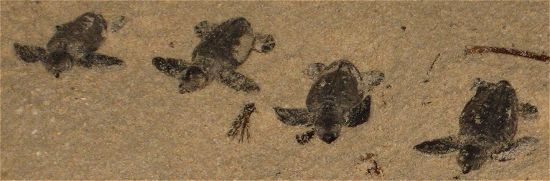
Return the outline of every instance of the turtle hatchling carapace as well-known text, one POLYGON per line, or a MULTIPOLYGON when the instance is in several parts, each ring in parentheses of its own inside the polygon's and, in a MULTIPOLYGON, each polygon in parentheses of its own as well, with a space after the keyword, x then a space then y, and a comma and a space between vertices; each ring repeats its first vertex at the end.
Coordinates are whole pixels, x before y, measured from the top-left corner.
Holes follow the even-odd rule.
POLYGON ((517 117, 521 114, 533 114, 533 111, 522 111, 520 107, 535 107, 527 104, 519 105, 515 91, 509 82, 504 80, 494 83, 484 81, 477 79, 474 85, 477 89, 475 94, 466 105, 463 110, 459 119, 459 134, 437 139, 423 142, 413 147, 422 153, 435 154, 443 154, 455 151, 459 151, 457 161, 463 174, 466 174, 473 170, 477 170, 490 158, 502 161, 510 160, 515 156, 527 150, 532 150, 539 139, 531 137, 525 137, 514 140, 516 134, 518 121, 517 117))
POLYGON ((371 97, 367 93, 370 87, 377 85, 383 80, 384 74, 377 71, 372 71, 362 74, 352 63, 346 60, 338 60, 327 66, 321 63, 315 63, 310 65, 306 71, 309 76, 315 80, 309 92, 306 101, 306 108, 287 108, 275 107, 274 110, 279 120, 288 125, 294 126, 301 125, 313 128, 301 135, 296 135, 297 142, 301 144, 305 144, 315 135, 325 142, 329 144, 336 140, 340 134, 341 126, 355 127, 367 121, 369 114, 371 97), (372 80, 369 82, 364 80, 372 80))
POLYGON ((48 72, 52 73, 57 79, 61 73, 69 69, 74 65, 78 65, 83 67, 90 68, 95 65, 101 65, 106 66, 123 64, 123 61, 117 58, 101 54, 95 52, 100 46, 105 39, 104 34, 107 28, 107 23, 102 15, 91 12, 87 12, 79 16, 73 21, 60 25, 56 26, 56 32, 46 45, 46 49, 37 46, 25 45, 14 43, 14 48, 17 56, 24 61, 29 63, 38 61, 42 62, 48 72))
POLYGON ((228 20, 220 24, 212 24, 206 21, 202 21, 195 26, 195 34, 202 40, 194 49, 191 62, 185 62, 181 59, 157 57, 153 58, 152 63, 157 69, 170 76, 178 78, 180 81, 179 92, 183 94, 193 92, 208 86, 214 79, 237 91, 251 92, 260 90, 259 86, 251 79, 235 71, 235 69, 245 61, 252 50, 262 53, 270 52, 275 46, 275 41, 273 36, 253 32, 251 25, 244 17, 236 17, 228 20))

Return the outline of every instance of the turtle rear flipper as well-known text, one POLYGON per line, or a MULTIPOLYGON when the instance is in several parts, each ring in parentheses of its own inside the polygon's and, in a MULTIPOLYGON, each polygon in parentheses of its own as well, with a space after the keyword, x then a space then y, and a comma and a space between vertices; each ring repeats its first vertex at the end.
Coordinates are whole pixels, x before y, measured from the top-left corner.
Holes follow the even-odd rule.
POLYGON ((492 158, 499 161, 506 161, 511 160, 518 156, 523 155, 527 155, 529 154, 536 149, 535 145, 540 141, 536 138, 532 137, 522 137, 501 151, 497 153, 491 155, 491 159, 492 158))
POLYGON ((346 125, 350 127, 354 127, 364 123, 368 120, 369 115, 370 111, 370 104, 371 100, 370 95, 364 98, 361 103, 356 106, 350 110, 346 124, 346 125))
POLYGON ((308 118, 309 113, 306 108, 298 109, 290 109, 278 107, 274 107, 276 108, 273 108, 276 114, 278 119, 285 124, 293 126, 302 125, 306 125, 310 123, 309 119, 308 118))
POLYGON ((195 25, 194 30, 195 35, 200 38, 205 38, 207 34, 211 32, 214 28, 218 26, 217 24, 213 24, 208 22, 209 21, 202 21, 195 25))
POLYGON ((383 72, 375 70, 371 70, 373 71, 368 71, 362 74, 364 89, 364 90, 369 91, 370 91, 376 86, 380 85, 383 80, 384 80, 385 76, 383 72))
POLYGON ((152 64, 160 71, 170 76, 175 77, 177 76, 186 69, 186 68, 190 66, 182 61, 184 60, 179 59, 169 58, 156 57, 152 59, 152 64))
POLYGON ((256 33, 254 37, 254 50, 261 53, 266 53, 272 51, 275 47, 276 43, 275 40, 272 35, 268 34, 262 34, 256 33))
POLYGON ((431 154, 444 154, 456 151, 460 148, 457 138, 456 138, 452 136, 448 136, 448 137, 441 138, 433 140, 423 142, 419 144, 414 146, 414 150, 415 149, 421 152, 431 154))
POLYGON ((47 52, 44 48, 36 46, 24 45, 18 43, 14 43, 14 48, 18 57, 22 59, 22 60, 26 62, 31 63, 39 61, 43 61, 46 57, 47 52))
POLYGON ((309 78, 314 80, 318 78, 318 76, 322 73, 326 66, 322 63, 315 63, 308 65, 304 72, 309 78))

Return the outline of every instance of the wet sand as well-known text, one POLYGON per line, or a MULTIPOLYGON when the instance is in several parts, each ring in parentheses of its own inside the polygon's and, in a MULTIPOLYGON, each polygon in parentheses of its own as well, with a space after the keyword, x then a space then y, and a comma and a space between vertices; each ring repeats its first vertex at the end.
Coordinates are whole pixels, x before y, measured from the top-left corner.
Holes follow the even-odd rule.
POLYGON ((464 55, 464 46, 471 45, 509 47, 541 53, 549 51, 549 2, 543 2, 344 2, 11 2, 1 1, 1 179, 301 179, 451 179, 460 173, 455 153, 437 156, 426 155, 413 150, 413 146, 423 141, 457 133, 460 111, 475 92, 470 89, 475 78, 491 81, 507 80, 513 85, 520 100, 538 106, 539 118, 532 120, 520 120, 516 137, 532 136, 541 140, 533 153, 506 162, 488 161, 480 169, 459 177, 466 179, 549 179, 549 73, 549 64, 512 56, 491 54, 464 55), (328 63, 339 59, 348 59, 362 71, 377 70, 386 73, 385 81, 372 92, 371 115, 367 123, 354 128, 344 128, 339 139, 329 145, 315 138, 307 145, 298 145, 293 137, 307 129, 284 125, 276 119, 271 107, 305 107, 305 98, 312 82, 302 72, 306 65, 317 62, 328 63), (243 16, 250 21, 255 31, 273 34, 277 42, 275 49, 267 54, 253 53, 238 71, 255 80, 262 89, 256 93, 237 92, 219 83, 215 83, 198 92, 182 95, 177 92, 178 81, 159 72, 151 65, 151 59, 156 56, 190 59, 192 50, 200 41, 193 33, 193 27, 200 21, 220 22, 235 16, 243 16), (120 16, 128 17, 128 23, 116 33, 107 33, 107 39, 98 52, 118 57, 126 62, 126 66, 89 69, 74 67, 56 79, 39 64, 27 64, 17 59, 12 46, 15 42, 44 46, 53 33, 55 25, 67 22, 88 11, 100 12, 108 21, 120 16), (244 103, 255 102, 258 111, 251 116, 249 141, 242 144, 225 136, 244 103), (373 153, 382 173, 378 175, 369 175, 358 161, 365 153, 373 153), (437 57, 432 70, 426 73, 437 57))

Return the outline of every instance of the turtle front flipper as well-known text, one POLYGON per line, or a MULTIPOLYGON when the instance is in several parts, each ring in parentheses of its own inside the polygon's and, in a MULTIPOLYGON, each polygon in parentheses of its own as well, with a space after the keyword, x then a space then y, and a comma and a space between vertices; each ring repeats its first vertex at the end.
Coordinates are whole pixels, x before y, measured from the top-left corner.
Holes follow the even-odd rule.
POLYGON ((275 40, 272 35, 268 34, 264 34, 256 33, 254 37, 254 50, 261 53, 265 53, 269 52, 274 49, 276 44, 275 40))
POLYGON ((431 154, 445 154, 456 151, 460 148, 460 146, 456 137, 452 136, 448 136, 448 137, 441 138, 433 140, 423 142, 419 144, 414 146, 414 149, 421 152, 431 154))
POLYGON ((375 70, 371 70, 373 71, 368 71, 364 73, 362 73, 363 82, 362 84, 365 91, 366 89, 366 92, 370 91, 375 87, 381 84, 382 81, 384 80, 385 76, 383 72, 375 70))
POLYGON ((194 28, 194 32, 196 36, 202 39, 203 38, 209 33, 216 27, 218 26, 217 24, 213 24, 208 22, 209 21, 200 21, 194 28))
POLYGON ((354 127, 364 123, 368 120, 369 115, 370 111, 370 106, 371 100, 370 95, 364 98, 361 103, 351 109, 348 115, 348 118, 346 122, 346 125, 350 127, 354 127))
POLYGON ((43 61, 46 57, 47 52, 44 48, 36 46, 23 45, 18 43, 14 43, 14 48, 16 53, 19 58, 25 62, 31 63, 39 61, 43 61))
POLYGON ((242 91, 246 92, 259 91, 260 89, 258 85, 251 79, 239 73, 232 70, 226 70, 221 73, 220 72, 220 77, 221 83, 222 83, 237 91, 242 91))
POLYGON ((299 135, 296 135, 296 140, 299 144, 303 145, 310 142, 310 141, 313 137, 315 135, 315 131, 314 130, 310 130, 306 132, 299 135))
POLYGON ((325 69, 326 65, 325 65, 322 63, 314 63, 309 65, 308 65, 306 69, 304 70, 304 74, 306 74, 309 78, 314 80, 318 78, 316 77, 319 77, 325 69))
POLYGON ((520 155, 528 155, 537 148, 534 146, 540 141, 536 138, 532 137, 523 137, 512 143, 501 151, 497 153, 491 155, 491 157, 495 160, 502 161, 506 161, 511 160, 520 155))
POLYGON ((84 60, 83 60, 79 62, 82 66, 90 68, 92 66, 107 66, 118 65, 122 65, 124 62, 120 59, 119 58, 106 55, 97 53, 90 53, 85 56, 84 60))
POLYGON ((274 111, 276 114, 278 119, 285 124, 292 126, 303 125, 311 124, 310 123, 309 118, 309 114, 308 110, 304 108, 296 109, 292 109, 277 107, 273 107, 274 111))
POLYGON ((168 58, 156 57, 152 59, 152 64, 160 71, 170 76, 175 77, 177 76, 186 69, 186 68, 190 66, 184 62, 184 61, 180 59, 168 58))

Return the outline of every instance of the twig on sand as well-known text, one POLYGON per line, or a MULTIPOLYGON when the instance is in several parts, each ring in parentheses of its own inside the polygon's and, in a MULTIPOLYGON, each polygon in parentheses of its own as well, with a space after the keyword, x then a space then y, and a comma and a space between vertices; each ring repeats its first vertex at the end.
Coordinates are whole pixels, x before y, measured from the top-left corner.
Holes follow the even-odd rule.
POLYGON ((230 130, 228 131, 227 136, 233 138, 233 139, 237 136, 239 136, 239 142, 243 142, 246 136, 247 141, 250 137, 250 135, 248 129, 249 120, 251 115, 256 109, 255 104, 253 103, 248 103, 250 104, 246 104, 241 112, 238 116, 234 121, 230 130))
POLYGON ((493 53, 506 54, 510 55, 523 57, 532 59, 544 62, 548 62, 550 61, 550 57, 547 55, 543 54, 539 54, 532 52, 520 50, 509 48, 496 47, 484 46, 466 46, 466 50, 465 51, 466 55, 470 54, 479 53, 493 53))
POLYGON ((433 69, 436 62, 437 61, 438 61, 441 54, 439 52, 437 55, 430 66, 427 72, 426 71, 426 75, 427 75, 429 76, 432 70, 433 69))
POLYGON ((432 62, 429 68, 426 73, 427 76, 428 77, 421 82, 425 83, 429 82, 429 79, 431 72, 433 69, 436 62, 437 61, 438 61, 441 55, 441 53, 438 53, 435 58, 432 62))

